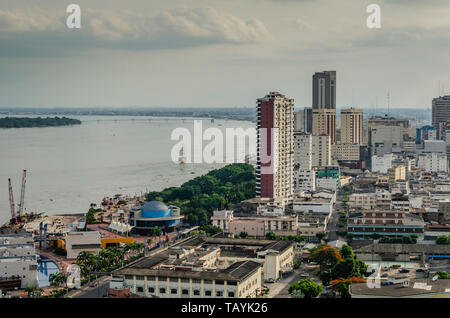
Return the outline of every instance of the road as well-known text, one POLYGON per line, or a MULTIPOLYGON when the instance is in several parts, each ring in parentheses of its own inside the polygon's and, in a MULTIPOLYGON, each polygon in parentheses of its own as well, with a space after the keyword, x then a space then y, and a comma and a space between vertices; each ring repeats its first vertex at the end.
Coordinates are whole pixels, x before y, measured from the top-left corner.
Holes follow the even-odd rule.
POLYGON ((70 292, 63 297, 68 298, 103 298, 104 295, 108 293, 109 287, 109 283, 110 277, 108 276, 104 276, 106 277, 99 278, 96 282, 99 284, 95 287, 90 287, 89 285, 91 284, 88 284, 80 288, 81 289, 74 290, 70 292))
POLYGON ((301 264, 300 268, 296 270, 287 277, 278 281, 274 283, 265 283, 270 289, 269 293, 268 298, 291 298, 288 290, 291 284, 295 282, 306 278, 300 276, 306 272, 309 274, 309 278, 316 282, 321 284, 320 280, 316 277, 310 274, 317 266, 306 264, 301 264))
POLYGON ((328 221, 327 228, 327 234, 326 239, 328 242, 333 241, 338 239, 345 240, 337 234, 337 231, 341 230, 345 230, 345 228, 338 228, 337 225, 339 222, 339 213, 337 212, 341 211, 342 198, 343 198, 342 194, 338 192, 337 194, 336 201, 330 220, 328 221))

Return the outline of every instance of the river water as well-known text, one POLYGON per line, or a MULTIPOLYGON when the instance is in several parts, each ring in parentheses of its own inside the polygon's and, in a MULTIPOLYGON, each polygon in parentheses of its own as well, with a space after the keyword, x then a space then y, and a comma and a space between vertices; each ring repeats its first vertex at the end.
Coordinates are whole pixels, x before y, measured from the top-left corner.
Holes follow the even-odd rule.
MULTIPOLYGON (((8 190, 8 178, 12 178, 15 204, 19 204, 22 170, 27 168, 27 178, 25 196, 25 211, 51 214, 74 213, 83 213, 87 211, 90 203, 99 203, 103 197, 118 194, 135 195, 146 191, 159 190, 171 186, 178 186, 192 178, 225 165, 216 163, 210 164, 205 163, 180 165, 171 161, 171 149, 177 142, 169 139, 174 128, 183 127, 188 128, 192 135, 194 119, 111 116, 69 116, 83 121, 81 125, 61 127, 0 129, 0 221, 5 223, 10 217, 8 190)), ((204 130, 210 127, 217 127, 225 134, 225 128, 244 128, 255 127, 251 122, 203 119, 202 124, 204 130)), ((256 146, 247 144, 250 154, 254 154, 256 146)))

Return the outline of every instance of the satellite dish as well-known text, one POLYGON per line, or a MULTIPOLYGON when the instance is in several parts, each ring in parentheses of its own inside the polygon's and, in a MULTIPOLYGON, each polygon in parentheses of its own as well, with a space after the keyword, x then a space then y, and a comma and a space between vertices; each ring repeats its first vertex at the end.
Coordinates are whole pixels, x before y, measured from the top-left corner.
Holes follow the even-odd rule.
POLYGON ((439 277, 440 276, 436 275, 432 278, 432 281, 436 281, 439 277))

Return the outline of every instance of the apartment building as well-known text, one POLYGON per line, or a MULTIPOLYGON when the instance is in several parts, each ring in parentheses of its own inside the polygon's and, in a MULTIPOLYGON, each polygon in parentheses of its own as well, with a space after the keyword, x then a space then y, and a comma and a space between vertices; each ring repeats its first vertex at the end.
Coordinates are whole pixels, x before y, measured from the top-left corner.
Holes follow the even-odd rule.
POLYGON ((293 135, 294 125, 294 101, 277 92, 271 92, 264 97, 257 100, 257 155, 256 178, 256 193, 257 197, 268 198, 278 198, 287 199, 292 197, 293 193, 293 174, 294 152, 294 139, 293 135))

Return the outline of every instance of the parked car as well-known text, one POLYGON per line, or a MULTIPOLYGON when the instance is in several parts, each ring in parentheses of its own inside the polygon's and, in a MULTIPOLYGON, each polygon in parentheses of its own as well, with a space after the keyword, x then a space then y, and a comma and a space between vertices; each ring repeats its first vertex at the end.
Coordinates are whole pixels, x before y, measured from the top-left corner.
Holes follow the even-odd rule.
POLYGON ((400 268, 399 273, 408 273, 411 271, 407 269, 401 269, 400 268))
POLYGON ((425 270, 420 268, 416 269, 416 272, 425 272, 425 270))
POLYGON ((388 275, 389 274, 385 273, 380 276, 382 277, 388 277, 388 275))

